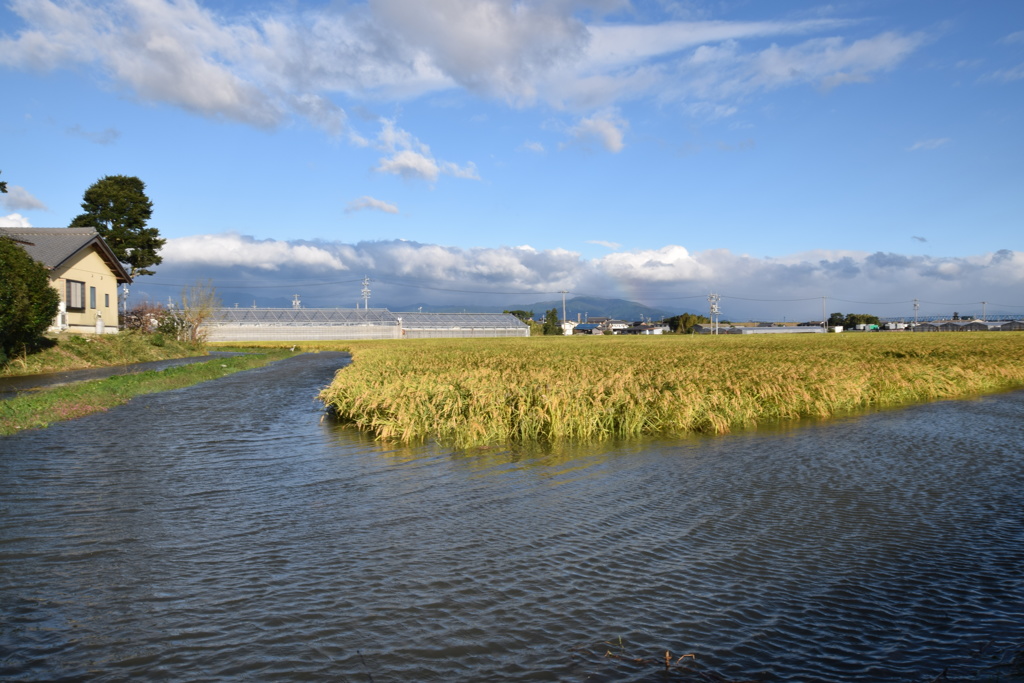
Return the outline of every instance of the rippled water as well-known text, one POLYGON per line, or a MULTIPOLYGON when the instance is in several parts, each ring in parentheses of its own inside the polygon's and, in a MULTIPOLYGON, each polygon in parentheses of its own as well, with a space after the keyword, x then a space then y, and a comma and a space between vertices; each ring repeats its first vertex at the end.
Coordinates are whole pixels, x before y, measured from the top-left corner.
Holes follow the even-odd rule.
POLYGON ((452 452, 433 445, 392 450, 324 421, 314 396, 343 362, 335 353, 304 356, 180 391, 138 398, 122 409, 0 440, 0 679, 331 680, 363 681, 596 680, 691 680, 681 673, 666 674, 655 665, 602 656, 605 651, 647 658, 694 653, 697 668, 729 677, 771 680, 932 680, 945 669, 972 677, 1024 639, 1024 392, 915 407, 791 429, 530 455, 504 451, 452 452))

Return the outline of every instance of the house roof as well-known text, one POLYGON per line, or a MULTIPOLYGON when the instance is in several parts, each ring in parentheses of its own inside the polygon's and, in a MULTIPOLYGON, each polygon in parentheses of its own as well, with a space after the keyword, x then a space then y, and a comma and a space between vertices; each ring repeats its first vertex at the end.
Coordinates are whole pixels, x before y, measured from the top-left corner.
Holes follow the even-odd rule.
POLYGON ((30 256, 49 270, 55 270, 91 247, 95 247, 115 276, 118 283, 130 283, 131 279, 127 271, 95 229, 87 228, 0 228, 0 235, 9 237, 21 245, 30 256))

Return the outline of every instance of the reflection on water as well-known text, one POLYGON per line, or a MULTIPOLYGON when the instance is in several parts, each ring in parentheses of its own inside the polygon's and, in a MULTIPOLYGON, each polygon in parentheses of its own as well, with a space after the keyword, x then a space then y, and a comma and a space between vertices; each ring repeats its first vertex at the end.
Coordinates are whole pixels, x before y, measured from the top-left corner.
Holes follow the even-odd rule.
POLYGON ((980 646, 997 655, 1024 635, 1024 458, 1024 392, 924 406, 784 430, 527 453, 498 449, 454 453, 434 444, 395 448, 322 420, 314 395, 343 361, 333 353, 301 357, 185 390, 136 399, 121 409, 0 441, 0 678, 375 680, 660 680, 657 668, 586 654, 620 642, 646 657, 694 652, 705 671, 770 680, 931 680, 946 668, 968 674, 993 660, 969 656, 980 646))

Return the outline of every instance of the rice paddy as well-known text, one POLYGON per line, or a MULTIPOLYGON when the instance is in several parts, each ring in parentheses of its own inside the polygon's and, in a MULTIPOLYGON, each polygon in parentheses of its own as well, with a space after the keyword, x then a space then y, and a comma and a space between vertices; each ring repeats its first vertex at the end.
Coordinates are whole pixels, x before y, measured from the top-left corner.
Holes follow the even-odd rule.
POLYGON ((1024 336, 1014 333, 918 334, 906 333, 863 333, 859 334, 776 336, 538 337, 516 339, 416 340, 344 343, 354 356, 352 365, 339 371, 331 385, 321 392, 320 399, 338 419, 389 441, 408 442, 430 439, 458 448, 507 444, 585 442, 659 435, 714 434, 804 418, 827 418, 866 409, 886 408, 933 400, 967 397, 1024 386, 1024 336))

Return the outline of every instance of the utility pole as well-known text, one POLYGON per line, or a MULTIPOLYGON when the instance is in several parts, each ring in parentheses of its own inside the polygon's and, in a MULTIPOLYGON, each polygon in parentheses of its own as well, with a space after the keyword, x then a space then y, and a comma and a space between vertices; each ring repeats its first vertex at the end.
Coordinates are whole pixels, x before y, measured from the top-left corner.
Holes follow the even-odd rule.
POLYGON ((562 294, 563 304, 563 313, 562 320, 564 323, 567 319, 566 312, 566 304, 565 295, 568 293, 567 290, 561 290, 560 293, 562 294))
POLYGON ((370 280, 367 275, 363 277, 362 283, 363 287, 361 291, 364 303, 364 310, 368 309, 368 303, 370 296, 371 292, 369 286, 370 280))
POLYGON ((718 321, 720 314, 719 304, 720 298, 719 294, 711 293, 708 297, 710 318, 713 325, 713 334, 719 334, 718 321))
POLYGON ((983 308, 983 312, 982 319, 983 321, 987 320, 986 313, 986 308, 987 302, 983 301, 982 302, 983 308))
POLYGON ((827 328, 826 307, 826 296, 822 296, 822 324, 825 332, 827 332, 827 328))
POLYGON ((913 301, 914 317, 914 326, 916 327, 918 324, 919 301, 916 297, 913 301))

